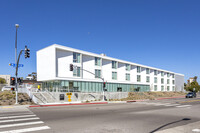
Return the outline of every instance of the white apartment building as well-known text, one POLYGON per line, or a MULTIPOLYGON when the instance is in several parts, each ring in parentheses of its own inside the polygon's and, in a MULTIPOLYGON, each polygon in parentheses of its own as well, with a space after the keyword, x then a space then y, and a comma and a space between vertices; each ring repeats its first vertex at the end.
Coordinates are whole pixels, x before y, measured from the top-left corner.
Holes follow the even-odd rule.
POLYGON ((106 88, 108 92, 116 92, 153 91, 182 91, 184 87, 184 75, 173 72, 152 67, 139 64, 118 59, 110 57, 103 55, 96 54, 63 46, 56 44, 52 45, 38 51, 37 52, 37 81, 43 81, 43 88, 47 88, 52 92, 66 92, 70 91, 81 92, 102 92, 103 84, 103 80, 100 78, 103 78, 106 83, 106 88), (70 72, 70 64, 73 64, 74 70, 70 72))

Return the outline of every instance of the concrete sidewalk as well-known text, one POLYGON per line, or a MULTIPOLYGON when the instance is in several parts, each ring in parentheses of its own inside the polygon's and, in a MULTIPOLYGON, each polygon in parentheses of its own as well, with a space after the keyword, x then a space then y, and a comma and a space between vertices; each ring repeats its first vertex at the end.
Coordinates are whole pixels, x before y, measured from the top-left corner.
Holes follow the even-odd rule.
MULTIPOLYGON (((77 102, 71 102, 55 103, 49 103, 41 105, 31 105, 28 107, 43 107, 58 106, 62 106, 77 105, 83 105, 98 104, 108 104, 123 103, 138 102, 149 101, 149 99, 146 99, 142 100, 137 100, 121 101, 104 101, 106 102, 102 101, 96 101, 88 103, 82 103, 81 101, 77 102)), ((179 96, 177 97, 166 97, 155 99, 158 100, 171 99, 178 98, 182 98, 186 96, 179 96)))

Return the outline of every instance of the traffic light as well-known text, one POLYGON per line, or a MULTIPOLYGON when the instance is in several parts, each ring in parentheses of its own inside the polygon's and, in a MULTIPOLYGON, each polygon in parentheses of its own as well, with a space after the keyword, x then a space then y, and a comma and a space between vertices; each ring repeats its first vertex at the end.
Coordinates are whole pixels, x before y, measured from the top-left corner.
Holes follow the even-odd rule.
POLYGON ((27 46, 25 46, 25 52, 24 50, 25 54, 25 58, 30 58, 30 49, 27 48, 27 46))
POLYGON ((14 86, 15 84, 15 77, 11 77, 10 84, 10 85, 14 86))
POLYGON ((107 87, 106 86, 106 82, 103 83, 103 88, 107 87))
POLYGON ((22 79, 21 78, 17 78, 17 83, 18 81, 19 85, 22 85, 22 79))
POLYGON ((70 71, 73 71, 73 64, 70 64, 70 71))

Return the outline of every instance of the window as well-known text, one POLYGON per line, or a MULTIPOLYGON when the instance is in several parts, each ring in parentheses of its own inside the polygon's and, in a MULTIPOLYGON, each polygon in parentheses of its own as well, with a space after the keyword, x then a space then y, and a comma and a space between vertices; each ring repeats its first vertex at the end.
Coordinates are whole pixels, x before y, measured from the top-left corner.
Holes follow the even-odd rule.
POLYGON ((80 77, 80 67, 75 67, 77 68, 74 68, 73 72, 73 76, 78 77, 80 77))
POLYGON ((139 75, 137 75, 137 82, 140 82, 141 80, 141 76, 139 75))
POLYGON ((137 73, 140 73, 141 71, 141 67, 139 66, 137 66, 137 73))
POLYGON ((95 69, 95 78, 100 78, 101 76, 101 70, 95 69))
POLYGON ((170 84, 170 80, 168 78, 167 80, 167 84, 170 84))
POLYGON ((130 81, 130 74, 126 73, 126 80, 129 81, 130 81))
POLYGON ((172 84, 174 85, 175 84, 175 80, 172 80, 172 84))
POLYGON ((157 70, 154 70, 154 74, 156 77, 157 73, 157 70))
POLYGON ((148 76, 146 76, 146 82, 149 83, 150 81, 150 77, 148 76))
POLYGON ((175 86, 172 86, 172 90, 175 91, 175 86))
POLYGON ((154 83, 157 83, 157 77, 154 77, 154 83))
POLYGON ((175 78, 174 74, 172 74, 172 78, 175 78))
POLYGON ((112 72, 112 79, 117 80, 117 72, 112 72))
POLYGON ((161 91, 164 91, 164 86, 161 86, 161 91))
POLYGON ((113 69, 117 69, 117 62, 116 61, 112 61, 112 67, 113 69))
POLYGON ((75 53, 74 51, 73 56, 73 62, 76 63, 80 63, 80 54, 79 53, 75 53))
POLYGON ((97 66, 101 66, 101 58, 95 57, 95 65, 97 66))
POLYGON ((170 91, 170 86, 167 86, 167 91, 170 91))
POLYGON ((161 84, 164 84, 164 78, 161 78, 161 84))
POLYGON ((164 76, 164 72, 162 70, 161 74, 162 78, 164 76))
POLYGON ((157 91, 157 85, 154 85, 154 91, 157 91))
POLYGON ((150 74, 150 69, 148 68, 146 68, 146 74, 150 74))
POLYGON ((167 77, 170 77, 170 73, 167 73, 167 77))
POLYGON ((130 65, 128 64, 126 64, 126 71, 130 71, 130 65))

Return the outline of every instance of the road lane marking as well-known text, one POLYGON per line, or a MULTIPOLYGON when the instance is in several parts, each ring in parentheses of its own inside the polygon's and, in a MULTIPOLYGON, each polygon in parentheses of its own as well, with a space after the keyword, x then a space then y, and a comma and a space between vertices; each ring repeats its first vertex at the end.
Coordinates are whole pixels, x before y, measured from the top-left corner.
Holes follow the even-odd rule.
POLYGON ((39 127, 29 128, 14 130, 6 131, 0 132, 1 133, 21 133, 28 132, 37 131, 49 129, 51 128, 47 126, 41 126, 39 127))
POLYGON ((200 100, 191 100, 187 101, 179 102, 180 103, 186 103, 193 102, 200 101, 200 100))
POLYGON ((184 107, 190 107, 192 105, 182 105, 180 106, 175 106, 177 107, 181 107, 179 108, 184 107))
POLYGON ((0 113, 0 117, 5 116, 3 117, 10 116, 23 115, 30 115, 34 113, 30 112, 25 112, 23 113, 13 113, 9 114, 11 113, 6 114, 4 113, 0 113))
POLYGON ((200 129, 194 129, 191 131, 196 132, 200 132, 200 129))
POLYGON ((23 126, 29 125, 40 124, 45 123, 42 121, 38 121, 34 122, 29 122, 16 124, 10 124, 4 125, 0 125, 0 128, 6 128, 10 127, 23 126))
POLYGON ((10 116, 4 117, 0 117, 0 119, 8 119, 15 118, 28 117, 32 117, 37 115, 21 115, 19 116, 10 116))
POLYGON ((12 122, 21 121, 33 120, 40 119, 39 117, 34 117, 36 118, 28 118, 22 119, 18 119, 4 120, 0 121, 0 123, 12 122))

